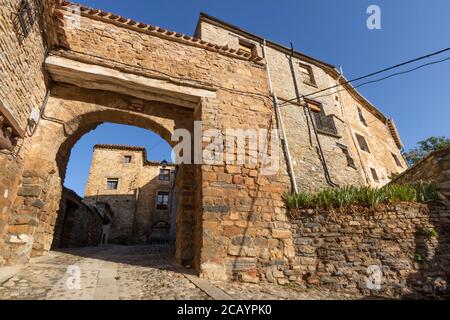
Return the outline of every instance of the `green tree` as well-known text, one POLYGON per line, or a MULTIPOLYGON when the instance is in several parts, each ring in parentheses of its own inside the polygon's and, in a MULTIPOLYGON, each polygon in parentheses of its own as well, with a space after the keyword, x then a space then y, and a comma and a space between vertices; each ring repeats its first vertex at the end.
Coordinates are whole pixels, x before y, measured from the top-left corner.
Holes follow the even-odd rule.
POLYGON ((418 147, 412 149, 404 153, 405 158, 410 166, 415 164, 420 161, 428 154, 433 151, 442 149, 450 146, 450 139, 443 136, 438 137, 432 136, 432 137, 418 142, 418 147))

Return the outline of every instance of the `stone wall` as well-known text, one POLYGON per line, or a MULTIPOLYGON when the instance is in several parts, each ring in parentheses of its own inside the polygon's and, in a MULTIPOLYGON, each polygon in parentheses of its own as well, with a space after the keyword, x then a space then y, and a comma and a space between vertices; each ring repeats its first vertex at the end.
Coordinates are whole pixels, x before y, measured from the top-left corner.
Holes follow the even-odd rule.
MULTIPOLYGON (((39 108, 43 104, 47 83, 45 75, 42 71, 46 53, 45 26, 44 19, 48 18, 51 10, 45 11, 45 14, 38 14, 36 20, 32 25, 29 33, 26 37, 22 35, 16 14, 18 10, 19 1, 8 0, 2 2, 0 9, 0 118, 9 118, 1 112, 3 107, 15 124, 12 136, 17 136, 18 131, 22 132, 21 138, 16 141, 12 151, 0 150, 0 266, 7 258, 7 250, 4 245, 7 235, 7 230, 6 226, 17 218, 11 214, 11 209, 14 205, 23 169, 23 156, 28 146, 27 135, 27 120, 33 107, 39 108)), ((36 1, 31 1, 34 10, 41 10, 36 1)), ((41 2, 48 8, 49 0, 41 2)), ((0 120, 0 131, 5 129, 0 120)), ((4 133, 0 132, 0 138, 4 133)))
POLYGON ((445 148, 434 152, 433 152, 428 155, 421 161, 394 179, 394 183, 412 183, 420 181, 436 182, 439 191, 450 200, 450 148, 445 148))
POLYGON ((0 12, 0 98, 3 104, 11 113, 19 124, 24 130, 27 125, 27 120, 32 108, 40 108, 46 93, 46 82, 45 75, 42 71, 47 49, 43 24, 44 15, 38 13, 43 9, 38 8, 37 1, 29 1, 33 9, 37 14, 37 18, 32 25, 28 35, 24 36, 18 23, 16 14, 18 10, 19 1, 2 1, 0 12))
POLYGON ((0 153, 0 267, 5 262, 6 254, 6 249, 4 245, 5 241, 7 227, 13 217, 11 217, 10 211, 17 193, 20 179, 22 172, 22 167, 20 162, 18 163, 12 156, 8 156, 0 153))
POLYGON ((64 188, 60 205, 58 217, 56 221, 52 248, 82 247, 99 245, 102 232, 103 219, 98 211, 97 211, 83 203, 81 198, 71 190, 64 188))
POLYGON ((351 212, 324 212, 314 213, 310 210, 301 212, 297 218, 291 221, 296 258, 295 264, 291 270, 280 270, 272 273, 272 278, 285 277, 291 280, 314 286, 320 286, 330 290, 363 295, 409 297, 432 296, 442 296, 448 293, 450 257, 448 253, 450 248, 450 210, 444 207, 434 206, 429 207, 421 204, 401 204, 394 207, 386 207, 375 210, 361 208, 351 212), (380 289, 369 289, 367 283, 370 275, 375 274, 372 268, 378 268, 382 271, 380 289))

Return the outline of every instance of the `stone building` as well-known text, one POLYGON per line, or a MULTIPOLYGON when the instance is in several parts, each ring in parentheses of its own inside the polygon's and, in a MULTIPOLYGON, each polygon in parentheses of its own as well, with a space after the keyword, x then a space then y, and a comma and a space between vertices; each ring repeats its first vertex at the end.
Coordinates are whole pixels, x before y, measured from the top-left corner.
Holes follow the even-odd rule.
MULTIPOLYGON (((281 110, 292 155, 294 172, 300 187, 304 189, 316 189, 331 185, 367 184, 376 187, 384 185, 390 181, 390 177, 405 170, 407 165, 401 154, 402 144, 393 121, 387 117, 349 85, 309 96, 305 102, 296 96, 307 96, 314 92, 342 83, 345 79, 338 74, 334 66, 266 40, 266 59, 269 66, 274 89, 282 105, 281 110), (322 149, 323 155, 317 151, 318 146, 322 149), (326 176, 325 169, 329 172, 329 180, 326 176), (308 113, 307 106, 312 112, 308 113)), ((201 14, 195 35, 204 40, 226 45, 233 49, 247 51, 258 57, 264 57, 263 47, 264 39, 206 14, 201 14)))
MULTIPOLYGON (((282 194, 295 188, 312 189, 351 184, 380 186, 388 182, 391 174, 405 171, 406 164, 400 153, 402 145, 394 123, 352 87, 333 65, 289 49, 206 15, 201 15, 194 37, 135 21, 118 15, 57 0, 3 0, 0 9, 0 128, 0 265, 26 262, 30 257, 44 254, 50 249, 61 199, 66 168, 71 149, 80 137, 104 122, 132 125, 152 130, 173 146, 172 134, 180 128, 195 137, 191 144, 193 148, 208 145, 210 139, 201 135, 209 129, 269 130, 286 128, 281 144, 280 169, 271 175, 261 175, 262 161, 240 165, 223 161, 217 164, 180 163, 173 181, 176 224, 176 257, 179 262, 192 264, 203 277, 218 279, 264 280, 272 269, 297 270, 302 261, 297 254, 282 194), (312 93, 339 84, 339 90, 328 90, 322 94, 312 93), (199 132, 194 127, 198 120, 202 125, 199 132), (275 93, 280 103, 274 105, 275 93)), ((118 181, 128 202, 120 203, 121 208, 136 203, 137 211, 150 207, 154 197, 145 197, 141 206, 135 190, 146 186, 137 183, 135 189, 118 181)), ((133 241, 147 241, 150 219, 136 220, 134 224, 127 222, 124 233, 133 228, 133 241)), ((92 201, 98 191, 108 185, 103 179, 121 179, 118 173, 88 184, 87 201, 92 201)), ((117 167, 123 151, 145 163, 142 151, 107 149, 108 154, 117 156, 117 167)), ((301 273, 289 276, 301 278, 301 273)))
POLYGON ((174 211, 171 204, 170 197, 173 187, 175 168, 173 164, 148 161, 145 148, 115 145, 95 145, 94 149, 93 158, 84 197, 84 202, 89 205, 94 205, 99 202, 108 204, 114 214, 109 233, 109 242, 123 244, 144 244, 156 241, 169 241, 170 230, 174 228, 174 211))
POLYGON ((101 241, 102 229, 103 225, 110 222, 111 216, 102 210, 98 210, 91 206, 86 205, 78 195, 70 189, 64 188, 57 218, 54 230, 52 247, 53 249, 73 247, 86 247, 99 245, 101 241))

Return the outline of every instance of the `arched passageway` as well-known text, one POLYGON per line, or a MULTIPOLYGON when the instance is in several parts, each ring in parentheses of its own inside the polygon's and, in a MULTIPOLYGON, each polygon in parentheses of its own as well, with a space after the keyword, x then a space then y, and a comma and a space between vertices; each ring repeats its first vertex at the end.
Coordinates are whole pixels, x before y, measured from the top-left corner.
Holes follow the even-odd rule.
MULTIPOLYGON (((54 234, 63 191, 63 183, 66 173, 67 164, 74 144, 85 134, 105 122, 130 125, 150 130, 157 134, 172 146, 171 136, 175 129, 182 128, 192 132, 195 113, 191 110, 160 102, 151 102, 109 92, 84 89, 67 85, 58 85, 53 90, 42 119, 42 123, 33 138, 30 150, 27 151, 22 187, 18 199, 19 203, 18 210, 36 213, 35 223, 30 225, 28 246, 24 246, 18 254, 36 256, 49 251, 54 238, 54 234)), ((195 192, 195 184, 192 165, 181 164, 177 169, 177 174, 172 187, 177 190, 175 196, 177 223, 177 257, 179 262, 192 263, 196 253, 194 247, 194 210, 193 200, 195 192)), ((140 235, 143 220, 135 219, 131 227, 133 234, 140 235)), ((128 239, 130 243, 146 242, 147 234, 128 239)), ((137 187, 129 195, 137 198, 137 187)), ((143 190, 149 186, 138 186, 143 190)), ((137 212, 140 204, 136 204, 137 212)))
POLYGON ((133 126, 104 123, 82 137, 72 149, 63 184, 62 199, 60 204, 53 234, 52 250, 57 250, 67 248, 105 245, 109 244, 132 245, 142 245, 154 243, 175 244, 176 227, 175 227, 177 200, 174 196, 177 190, 175 184, 178 167, 171 161, 172 148, 164 139, 151 131, 133 126), (166 230, 162 230, 160 224, 167 226, 166 230))

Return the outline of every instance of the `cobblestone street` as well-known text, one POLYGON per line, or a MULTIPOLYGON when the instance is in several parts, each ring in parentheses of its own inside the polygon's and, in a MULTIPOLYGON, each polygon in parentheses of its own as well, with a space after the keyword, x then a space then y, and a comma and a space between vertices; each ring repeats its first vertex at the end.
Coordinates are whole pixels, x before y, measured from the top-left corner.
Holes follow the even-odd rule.
POLYGON ((170 248, 161 246, 143 246, 135 247, 111 246, 107 248, 93 248, 73 249, 62 252, 51 252, 48 256, 32 259, 30 264, 12 270, 7 268, 0 268, 0 299, 65 300, 170 300, 245 299, 254 300, 277 299, 348 299, 348 296, 335 296, 328 293, 314 290, 300 291, 274 285, 254 285, 239 283, 212 282, 201 279, 194 275, 192 270, 184 269, 176 266, 170 253, 170 248), (71 270, 80 270, 80 289, 70 287, 70 279, 74 274, 71 270))

